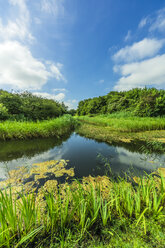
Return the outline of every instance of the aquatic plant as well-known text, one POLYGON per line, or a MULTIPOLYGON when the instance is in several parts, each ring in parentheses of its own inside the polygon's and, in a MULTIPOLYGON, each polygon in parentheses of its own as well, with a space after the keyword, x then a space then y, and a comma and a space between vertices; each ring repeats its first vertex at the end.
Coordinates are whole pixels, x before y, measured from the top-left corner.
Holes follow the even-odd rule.
POLYGON ((9 170, 7 175, 7 179, 0 182, 0 188, 5 188, 12 187, 12 193, 16 193, 24 191, 26 193, 37 192, 43 185, 43 189, 49 192, 50 192, 56 188, 58 184, 58 180, 62 178, 66 180, 73 177, 74 175, 74 169, 72 168, 68 168, 68 162, 70 161, 61 159, 62 160, 55 160, 47 161, 39 163, 36 163, 31 166, 21 166, 14 170, 9 170))
MULTIPOLYGON (((147 231, 151 229, 150 222, 159 223, 163 229, 165 222, 165 190, 164 175, 159 173, 159 177, 145 175, 147 176, 137 179, 136 187, 126 179, 119 178, 118 181, 111 181, 107 176, 94 178, 93 177, 83 178, 82 182, 75 180, 70 184, 60 184, 57 189, 57 185, 49 191, 42 189, 43 194, 42 197, 45 204, 38 204, 36 193, 25 194, 20 192, 16 198, 16 194, 12 194, 12 188, 8 191, 4 190, 0 190, 0 247, 10 247, 14 246, 19 247, 45 247, 50 247, 52 244, 55 247, 68 247, 66 242, 71 242, 79 244, 86 239, 90 239, 93 236, 106 237, 106 234, 109 233, 109 240, 119 232, 121 227, 133 225, 136 230, 140 233, 142 227, 144 240, 145 239, 147 231)), ((160 172, 164 173, 163 168, 160 172)), ((158 248, 161 241, 159 241, 158 248)))

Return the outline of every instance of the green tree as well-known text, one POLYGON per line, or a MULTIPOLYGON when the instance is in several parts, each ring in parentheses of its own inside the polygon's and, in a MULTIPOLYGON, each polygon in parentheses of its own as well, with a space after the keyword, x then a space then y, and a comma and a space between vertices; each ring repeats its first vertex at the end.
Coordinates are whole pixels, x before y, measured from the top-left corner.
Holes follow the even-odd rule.
POLYGON ((6 107, 1 103, 0 104, 0 120, 6 120, 8 117, 8 111, 6 107))

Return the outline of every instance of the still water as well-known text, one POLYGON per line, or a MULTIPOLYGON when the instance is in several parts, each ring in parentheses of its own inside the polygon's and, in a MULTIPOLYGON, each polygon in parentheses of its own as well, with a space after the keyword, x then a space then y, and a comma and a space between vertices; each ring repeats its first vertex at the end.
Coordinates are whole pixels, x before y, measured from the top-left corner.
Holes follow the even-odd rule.
POLYGON ((149 172, 159 167, 165 167, 165 155, 152 154, 146 157, 147 156, 139 151, 140 145, 134 146, 130 144, 126 144, 123 148, 122 144, 109 145, 103 142, 98 142, 94 140, 82 137, 75 133, 73 133, 60 140, 56 140, 55 138, 20 141, 8 141, 0 143, 0 180, 6 179, 8 171, 16 168, 20 166, 29 166, 34 163, 38 163, 50 160, 57 160, 62 159, 69 160, 69 166, 75 168, 75 177, 79 178, 90 175, 96 176, 97 175, 105 175, 107 168, 104 163, 109 164, 113 173, 121 174, 126 172, 131 171, 135 174, 145 172, 143 171, 149 172))

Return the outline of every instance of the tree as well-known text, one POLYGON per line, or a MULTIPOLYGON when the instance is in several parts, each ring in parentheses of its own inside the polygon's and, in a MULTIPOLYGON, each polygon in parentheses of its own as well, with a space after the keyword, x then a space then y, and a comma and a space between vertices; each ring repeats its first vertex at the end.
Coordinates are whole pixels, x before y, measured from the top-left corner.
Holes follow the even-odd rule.
POLYGON ((6 120, 8 117, 8 111, 6 107, 1 103, 0 104, 0 120, 6 120))

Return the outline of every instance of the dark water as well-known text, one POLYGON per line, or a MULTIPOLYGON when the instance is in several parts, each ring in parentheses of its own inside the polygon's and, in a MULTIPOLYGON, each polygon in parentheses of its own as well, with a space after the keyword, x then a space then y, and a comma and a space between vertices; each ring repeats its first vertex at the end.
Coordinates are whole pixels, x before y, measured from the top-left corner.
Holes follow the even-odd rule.
POLYGON ((55 160, 62 159, 69 160, 69 166, 74 167, 75 169, 75 176, 79 178, 90 175, 104 175, 106 172, 106 168, 105 163, 109 164, 113 173, 119 173, 128 172, 128 170, 134 171, 134 174, 141 173, 144 171, 149 172, 159 167, 164 167, 165 155, 151 154, 153 155, 147 156, 144 154, 140 153, 139 149, 140 145, 136 146, 126 144, 124 148, 121 144, 109 145, 103 142, 100 142, 82 137, 74 133, 65 137, 61 140, 56 140, 55 138, 43 139, 30 140, 22 141, 9 141, 0 143, 0 180, 6 179, 7 171, 16 168, 20 166, 32 165, 33 163, 37 163, 50 160, 55 160))

